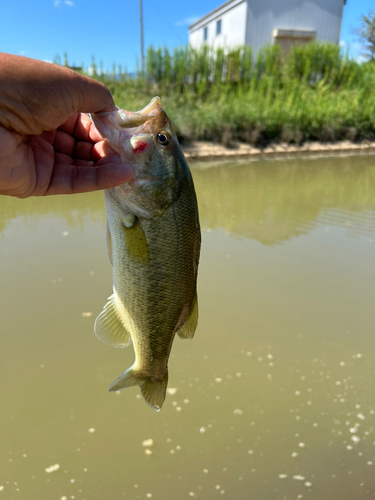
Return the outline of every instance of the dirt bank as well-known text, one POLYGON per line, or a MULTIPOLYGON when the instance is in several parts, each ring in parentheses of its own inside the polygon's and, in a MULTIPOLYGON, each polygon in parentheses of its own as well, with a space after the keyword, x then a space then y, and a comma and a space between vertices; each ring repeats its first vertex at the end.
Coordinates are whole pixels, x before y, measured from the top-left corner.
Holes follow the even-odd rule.
POLYGON ((375 154, 375 142, 365 142, 355 143, 348 141, 342 141, 333 143, 308 142, 301 145, 293 145, 280 143, 271 145, 264 148, 259 148, 241 143, 234 144, 234 147, 227 148, 222 145, 209 142, 195 142, 187 144, 183 144, 182 148, 187 159, 203 161, 250 159, 251 160, 266 158, 311 157, 340 156, 367 154, 375 154))

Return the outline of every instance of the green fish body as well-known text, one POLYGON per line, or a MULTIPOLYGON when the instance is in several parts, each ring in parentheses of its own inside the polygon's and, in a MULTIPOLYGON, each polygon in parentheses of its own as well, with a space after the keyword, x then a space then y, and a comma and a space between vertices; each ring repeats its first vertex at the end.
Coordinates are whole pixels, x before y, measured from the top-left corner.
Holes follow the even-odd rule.
POLYGON ((154 98, 147 107, 136 113, 120 110, 111 114, 92 115, 93 122, 112 148, 126 161, 133 166, 136 173, 135 177, 123 185, 105 191, 105 202, 107 222, 107 245, 113 271, 113 293, 95 323, 95 333, 99 339, 116 347, 126 347, 133 341, 135 354, 135 363, 110 386, 110 391, 115 391, 139 384, 146 402, 159 411, 165 399, 168 377, 168 360, 174 337, 176 333, 182 338, 193 338, 198 320, 198 310, 196 284, 201 239, 196 197, 191 173, 179 145, 171 123, 161 106, 160 98, 154 98))

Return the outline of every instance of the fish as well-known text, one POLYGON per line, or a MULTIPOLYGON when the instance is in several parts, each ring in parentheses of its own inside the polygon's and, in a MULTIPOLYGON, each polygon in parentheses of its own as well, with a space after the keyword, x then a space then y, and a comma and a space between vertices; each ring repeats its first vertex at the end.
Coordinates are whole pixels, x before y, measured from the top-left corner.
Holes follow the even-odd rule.
POLYGON ((197 200, 191 172, 181 149, 172 124, 163 108, 159 97, 154 97, 149 104, 139 111, 133 112, 119 109, 115 112, 91 114, 91 120, 110 147, 126 162, 134 168, 135 176, 125 183, 105 191, 105 205, 107 224, 107 245, 109 258, 112 265, 113 292, 94 324, 95 335, 102 341, 116 347, 126 347, 133 343, 136 361, 110 386, 109 391, 116 391, 139 385, 143 397, 150 406, 159 412, 165 399, 168 380, 168 359, 176 333, 181 339, 193 339, 198 320, 197 278, 201 239, 197 200))

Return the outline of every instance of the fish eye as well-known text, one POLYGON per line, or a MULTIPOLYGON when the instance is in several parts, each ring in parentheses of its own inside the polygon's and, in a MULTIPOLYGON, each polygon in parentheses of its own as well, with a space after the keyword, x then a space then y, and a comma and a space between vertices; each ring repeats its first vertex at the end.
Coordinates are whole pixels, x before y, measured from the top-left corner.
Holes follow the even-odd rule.
POLYGON ((168 134, 166 132, 162 131, 157 134, 157 139, 159 144, 164 147, 168 146, 170 142, 170 138, 168 134))

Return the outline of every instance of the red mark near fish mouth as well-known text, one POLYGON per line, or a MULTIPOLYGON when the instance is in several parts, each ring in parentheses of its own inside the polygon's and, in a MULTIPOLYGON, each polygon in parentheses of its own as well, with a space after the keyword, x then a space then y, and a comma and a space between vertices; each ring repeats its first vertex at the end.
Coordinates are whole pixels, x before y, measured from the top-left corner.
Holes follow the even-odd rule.
POLYGON ((134 149, 134 153, 139 153, 144 151, 148 148, 148 144, 144 142, 140 141, 136 143, 136 147, 134 149))

